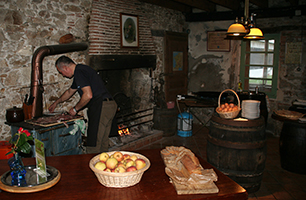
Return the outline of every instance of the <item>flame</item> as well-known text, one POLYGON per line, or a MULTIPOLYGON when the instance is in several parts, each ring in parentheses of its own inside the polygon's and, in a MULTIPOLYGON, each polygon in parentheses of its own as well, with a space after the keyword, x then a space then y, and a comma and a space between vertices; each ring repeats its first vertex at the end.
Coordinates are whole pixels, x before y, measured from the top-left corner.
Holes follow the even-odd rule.
POLYGON ((124 128, 127 126, 122 125, 118 125, 118 130, 119 128, 118 133, 120 136, 126 135, 130 135, 131 134, 128 128, 124 128))

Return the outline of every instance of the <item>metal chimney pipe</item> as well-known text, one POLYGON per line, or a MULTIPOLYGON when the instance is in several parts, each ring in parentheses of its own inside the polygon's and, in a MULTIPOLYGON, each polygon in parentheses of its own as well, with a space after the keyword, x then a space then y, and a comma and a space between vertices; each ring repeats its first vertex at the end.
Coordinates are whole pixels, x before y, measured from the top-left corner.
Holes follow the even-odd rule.
POLYGON ((77 51, 82 51, 87 49, 89 44, 85 43, 74 43, 72 44, 64 44, 58 45, 44 46, 40 47, 34 52, 31 65, 32 65, 31 78, 31 84, 30 93, 32 97, 34 97, 33 105, 32 110, 32 117, 38 117, 42 116, 43 112, 43 100, 42 96, 43 90, 43 81, 42 64, 44 57, 51 55, 55 55, 65 53, 77 51))

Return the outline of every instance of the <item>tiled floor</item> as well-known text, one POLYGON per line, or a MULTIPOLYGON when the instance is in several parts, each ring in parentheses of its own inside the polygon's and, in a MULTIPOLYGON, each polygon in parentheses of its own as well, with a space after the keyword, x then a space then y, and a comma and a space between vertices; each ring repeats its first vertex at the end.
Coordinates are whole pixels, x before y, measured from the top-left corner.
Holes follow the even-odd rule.
MULTIPOLYGON (((263 178, 260 189, 256 192, 249 195, 249 200, 275 200, 273 199, 282 200, 301 200, 306 199, 306 175, 297 174, 285 170, 281 168, 279 150, 279 138, 275 137, 271 134, 267 133, 267 155, 266 164, 264 172, 263 178)), ((206 160, 206 151, 207 137, 209 129, 205 127, 200 127, 194 124, 193 131, 193 135, 190 137, 180 137, 176 135, 169 137, 164 137, 160 140, 154 143, 147 146, 140 148, 142 149, 146 149, 163 148, 167 146, 184 146, 188 148, 201 157, 206 160)))

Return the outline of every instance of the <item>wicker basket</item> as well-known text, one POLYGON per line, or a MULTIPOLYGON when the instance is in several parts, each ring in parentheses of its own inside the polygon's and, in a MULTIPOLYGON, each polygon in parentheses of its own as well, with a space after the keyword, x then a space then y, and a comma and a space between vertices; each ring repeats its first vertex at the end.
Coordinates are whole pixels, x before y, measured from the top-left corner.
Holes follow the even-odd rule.
MULTIPOLYGON (((140 154, 131 152, 121 151, 120 152, 124 154, 135 155, 139 158, 143 159, 146 163, 146 166, 142 169, 130 172, 120 173, 108 172, 100 170, 94 167, 94 166, 99 160, 99 155, 97 155, 90 160, 89 165, 91 169, 95 174, 101 184, 107 187, 120 188, 129 187, 134 185, 140 182, 141 179, 143 174, 150 166, 150 161, 144 156, 140 154)), ((112 152, 108 152, 109 156, 116 152, 114 151, 112 152)))
POLYGON ((216 109, 216 111, 219 115, 221 118, 228 119, 232 119, 236 117, 237 117, 237 116, 241 110, 240 104, 240 100, 237 94, 234 90, 229 89, 225 89, 227 90, 222 91, 219 96, 218 103, 218 109, 220 106, 220 100, 223 93, 229 91, 234 93, 238 101, 238 110, 236 111, 221 112, 216 109))

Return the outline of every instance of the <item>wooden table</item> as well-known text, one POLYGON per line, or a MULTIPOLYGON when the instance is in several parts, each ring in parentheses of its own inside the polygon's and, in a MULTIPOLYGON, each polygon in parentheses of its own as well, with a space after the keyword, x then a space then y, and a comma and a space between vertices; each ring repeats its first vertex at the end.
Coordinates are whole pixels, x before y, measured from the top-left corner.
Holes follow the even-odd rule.
MULTIPOLYGON (((136 199, 160 200, 185 199, 225 199, 238 200, 247 199, 248 197, 246 190, 216 169, 214 168, 218 176, 218 180, 216 183, 219 189, 219 193, 215 194, 177 195, 173 185, 169 182, 169 178, 165 173, 165 166, 160 155, 160 149, 156 149, 152 150, 142 150, 137 152, 145 156, 150 160, 151 164, 150 168, 144 173, 141 181, 134 186, 127 188, 109 188, 105 187, 99 183, 95 175, 89 167, 89 160, 96 155, 92 154, 46 157, 47 165, 54 167, 60 171, 61 175, 61 180, 54 186, 46 190, 34 193, 27 193, 23 194, 11 193, 4 191, 0 192, 0 200, 11 199, 63 199, 67 200, 72 199, 74 200, 79 199, 112 199, 116 200, 121 199, 127 199, 131 200, 136 199)), ((9 168, 6 160, 0 160, 0 175, 4 174, 9 168)), ((23 161, 25 165, 31 165, 35 164, 34 158, 24 158, 23 161)), ((212 168, 212 166, 201 158, 199 158, 201 165, 205 168, 212 168)))

